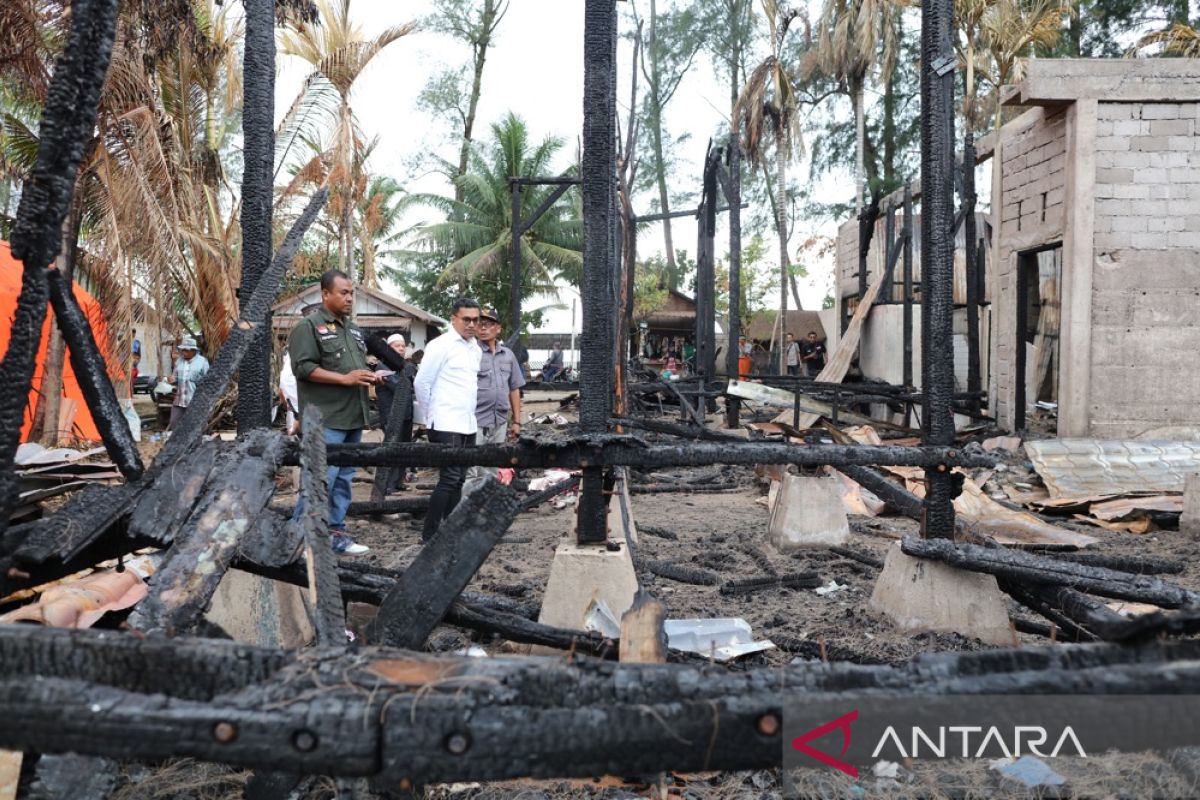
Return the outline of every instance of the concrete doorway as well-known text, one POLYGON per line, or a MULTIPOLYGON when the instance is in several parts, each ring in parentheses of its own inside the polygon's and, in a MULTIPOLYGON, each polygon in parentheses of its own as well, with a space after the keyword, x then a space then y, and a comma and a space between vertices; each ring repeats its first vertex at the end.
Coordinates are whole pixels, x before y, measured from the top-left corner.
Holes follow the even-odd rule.
POLYGON ((1027 409, 1040 401, 1057 404, 1059 393, 1059 336, 1061 325, 1062 242, 1020 253, 1018 258, 1016 324, 1016 393, 1014 430, 1026 429, 1027 409))

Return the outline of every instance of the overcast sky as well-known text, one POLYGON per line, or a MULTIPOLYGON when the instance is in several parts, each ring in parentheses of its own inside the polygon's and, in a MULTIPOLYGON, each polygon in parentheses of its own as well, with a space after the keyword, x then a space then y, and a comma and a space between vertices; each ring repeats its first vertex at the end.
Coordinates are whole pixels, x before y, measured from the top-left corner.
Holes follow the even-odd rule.
MULTIPOLYGON (((584 0, 512 0, 488 55, 475 138, 486 140, 490 125, 511 110, 524 118, 534 139, 554 134, 566 140, 558 167, 566 167, 573 159, 582 126, 584 0)), ((416 97, 439 66, 469 63, 470 53, 466 45, 436 34, 420 31, 394 43, 377 56, 356 86, 351 102, 364 133, 380 138, 369 163, 372 172, 389 174, 404 182, 409 191, 451 192, 447 183, 437 175, 405 181, 412 156, 427 147, 451 157, 457 150, 446 142, 447 126, 416 111, 416 97)), ((686 190, 689 181, 697 191, 706 143, 722 122, 728 102, 727 87, 717 84, 707 61, 697 60, 668 109, 667 125, 674 135, 690 132, 692 138, 681 151, 687 165, 672 176, 675 190, 686 190)), ((350 13, 368 36, 432 12, 430 0, 353 0, 350 13)), ((308 66, 296 58, 280 55, 276 111, 281 117, 296 95, 308 66)), ((801 295, 806 308, 819 308, 828 280, 828 269, 819 269, 801 284, 801 295)), ((621 87, 618 100, 622 120, 627 114, 630 44, 622 39, 619 57, 621 87)), ((673 224, 675 247, 696 253, 695 222, 683 219, 673 224)), ((661 228, 652 225, 639 238, 639 256, 663 251, 661 228)), ((828 180, 828 195, 851 197, 854 189, 851 178, 828 180)), ((792 237, 792 249, 815 230, 832 235, 832 224, 817 229, 803 226, 792 237)), ((718 230, 718 255, 724 257, 728 233, 718 230)), ((639 212, 650 213, 645 200, 639 212)))

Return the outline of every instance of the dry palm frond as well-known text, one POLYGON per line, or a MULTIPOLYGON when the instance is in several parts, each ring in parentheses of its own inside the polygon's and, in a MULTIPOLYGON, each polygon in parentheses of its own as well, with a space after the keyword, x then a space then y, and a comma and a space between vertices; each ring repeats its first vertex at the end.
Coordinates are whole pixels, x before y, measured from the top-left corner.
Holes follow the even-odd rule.
POLYGON ((350 0, 317 0, 321 24, 282 32, 278 36, 280 50, 284 53, 302 58, 323 74, 346 101, 354 84, 369 62, 388 45, 416 30, 416 22, 411 22, 389 28, 374 38, 365 39, 360 26, 352 22, 349 14, 350 0))
POLYGON ((997 86, 1019 81, 1024 77, 1024 58, 1036 47, 1052 47, 1057 43, 1070 12, 1070 4, 1060 0, 1035 0, 1029 4, 1017 0, 998 0, 983 16, 981 22, 982 37, 995 62, 996 74, 994 78, 997 86))
POLYGON ((1161 56, 1192 58, 1200 57, 1200 31, 1186 24, 1177 23, 1169 29, 1150 33, 1140 38, 1127 54, 1133 57, 1155 48, 1161 56))

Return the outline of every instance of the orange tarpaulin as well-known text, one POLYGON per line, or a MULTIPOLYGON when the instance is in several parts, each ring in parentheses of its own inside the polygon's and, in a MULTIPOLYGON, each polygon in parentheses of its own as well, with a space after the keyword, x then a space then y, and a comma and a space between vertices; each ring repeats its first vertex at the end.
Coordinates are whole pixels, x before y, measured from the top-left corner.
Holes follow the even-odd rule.
MULTIPOLYGON (((0 352, 7 352, 11 325, 15 314, 22 276, 22 263, 13 257, 7 242, 0 241, 0 352)), ((63 396, 76 401, 77 407, 71 435, 83 440, 99 440, 100 436, 88 409, 68 358, 63 368, 63 396)), ((43 328, 41 344, 38 351, 32 386, 21 429, 21 440, 26 440, 32 426, 34 413, 40 396, 45 362, 53 317, 52 311, 48 311, 43 328)), ((114 377, 123 374, 113 366, 108 345, 107 327, 98 302, 76 283, 73 286, 74 295, 90 323, 97 342, 109 363, 110 374, 114 377)))

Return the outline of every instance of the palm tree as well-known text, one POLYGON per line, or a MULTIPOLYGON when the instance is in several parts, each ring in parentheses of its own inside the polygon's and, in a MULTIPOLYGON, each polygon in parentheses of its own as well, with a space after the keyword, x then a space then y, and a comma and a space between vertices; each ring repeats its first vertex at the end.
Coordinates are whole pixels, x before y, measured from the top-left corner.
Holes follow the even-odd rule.
POLYGON ((782 57, 789 27, 798 14, 794 11, 781 11, 777 0, 761 0, 770 32, 771 54, 751 72, 734 108, 733 130, 741 133, 743 150, 753 162, 762 163, 768 141, 773 145, 777 176, 775 209, 780 261, 780 312, 773 338, 779 343, 778 356, 780 371, 784 372, 782 344, 790 265, 787 242, 787 164, 802 146, 797 96, 792 77, 782 57))
POLYGON ((1038 48, 1050 48, 1057 44, 1065 23, 1072 12, 1072 0, 996 0, 981 16, 981 38, 990 58, 991 71, 987 77, 993 88, 993 113, 995 127, 1001 124, 1000 88, 1019 81, 1024 77, 1026 58, 1038 48))
POLYGON ((817 71, 842 83, 853 104, 856 129, 856 164, 855 169, 856 213, 863 209, 865 189, 865 122, 864 91, 867 78, 878 60, 885 82, 889 81, 894 70, 899 47, 898 23, 904 3, 899 0, 826 0, 815 29, 816 45, 806 65, 808 71, 817 71))
POLYGON ((395 180, 386 176, 374 176, 368 182, 365 192, 356 204, 359 221, 359 246, 363 267, 362 284, 374 288, 379 285, 376 264, 377 257, 391 255, 396 251, 402 234, 396 230, 404 208, 400 201, 403 190, 395 180))
MULTIPOLYGON (((463 200, 428 194, 410 196, 405 203, 424 205, 445 213, 445 221, 418 225, 414 230, 414 246, 424 253, 440 253, 449 261, 438 281, 439 288, 461 281, 473 287, 480 294, 493 298, 502 319, 507 319, 512 217, 509 178, 549 174, 554 157, 562 148, 563 140, 551 136, 532 148, 524 120, 511 113, 491 127, 492 140, 486 152, 474 149, 468 173, 457 181, 463 200)), ((582 278, 582 221, 569 200, 556 203, 522 235, 520 243, 524 285, 530 293, 553 290, 555 278, 578 284, 582 278)), ((555 187, 526 187, 521 193, 521 215, 527 219, 555 187)))
POLYGON ((297 30, 280 32, 278 39, 281 51, 304 59, 334 87, 340 99, 332 148, 334 169, 331 184, 336 189, 332 192, 331 201, 340 194, 339 260, 343 270, 354 279, 352 260, 354 250, 353 215, 354 201, 346 190, 361 180, 361 158, 355 158, 359 140, 350 101, 353 87, 368 65, 384 48, 416 29, 416 24, 412 22, 389 28, 374 38, 366 38, 360 27, 350 19, 350 0, 316 0, 321 22, 317 25, 300 25, 297 30))
POLYGON ((1200 30, 1183 23, 1176 23, 1168 29, 1147 34, 1141 38, 1131 50, 1129 55, 1135 55, 1147 49, 1158 46, 1160 55, 1166 57, 1173 57, 1196 58, 1200 57, 1200 30))

